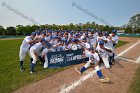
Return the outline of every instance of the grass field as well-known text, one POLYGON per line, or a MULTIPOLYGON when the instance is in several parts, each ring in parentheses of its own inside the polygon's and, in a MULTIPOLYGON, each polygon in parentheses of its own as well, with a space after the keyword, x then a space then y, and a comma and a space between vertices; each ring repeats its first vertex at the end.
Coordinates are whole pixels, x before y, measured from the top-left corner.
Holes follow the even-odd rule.
MULTIPOLYGON (((26 69, 24 73, 21 73, 19 69, 19 56, 18 58, 19 51, 19 47, 22 41, 22 40, 18 39, 20 40, 0 40, 0 93, 9 93, 13 91, 14 91, 19 88, 27 85, 42 79, 59 72, 68 68, 70 67, 59 68, 47 69, 43 69, 43 67, 41 65, 37 64, 36 68, 38 72, 36 75, 33 75, 29 73, 30 69, 29 71, 30 65, 29 60, 29 56, 27 56, 25 61, 23 62, 25 62, 24 66, 26 69)), ((127 43, 128 42, 119 41, 119 44, 116 46, 118 47, 123 45, 127 43)))
POLYGON ((136 38, 140 38, 140 34, 139 36, 119 36, 121 37, 125 37, 136 38))

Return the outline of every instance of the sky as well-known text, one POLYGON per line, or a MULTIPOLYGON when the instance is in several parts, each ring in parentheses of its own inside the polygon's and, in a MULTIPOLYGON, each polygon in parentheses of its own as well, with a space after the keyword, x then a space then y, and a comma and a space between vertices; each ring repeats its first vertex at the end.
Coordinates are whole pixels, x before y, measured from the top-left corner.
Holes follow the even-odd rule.
POLYGON ((107 25, 117 26, 121 26, 128 23, 128 22, 130 18, 131 17, 139 13, 140 13, 140 0, 0 0, 0 25, 5 26, 3 27, 21 25, 25 25, 42 24, 40 25, 47 24, 52 24, 63 25, 71 23, 77 24, 80 23, 93 22, 93 21, 98 24, 107 25), (101 19, 105 21, 103 21, 99 20, 101 19))

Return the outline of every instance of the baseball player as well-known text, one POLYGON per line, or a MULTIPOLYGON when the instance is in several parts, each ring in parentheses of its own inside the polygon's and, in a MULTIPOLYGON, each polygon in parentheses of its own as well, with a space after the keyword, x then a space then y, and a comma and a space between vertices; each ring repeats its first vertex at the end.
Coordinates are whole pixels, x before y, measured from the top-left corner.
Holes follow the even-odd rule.
POLYGON ((36 35, 34 39, 36 39, 36 43, 38 43, 41 39, 40 32, 38 31, 34 33, 36 33, 36 35))
POLYGON ((29 54, 29 49, 31 46, 32 43, 33 45, 36 40, 33 40, 36 34, 35 32, 32 32, 30 36, 26 36, 23 41, 20 47, 19 55, 20 61, 20 71, 23 72, 24 71, 23 62, 25 58, 27 51, 29 54))
POLYGON ((42 57, 45 61, 44 64, 44 68, 47 68, 48 66, 48 62, 47 53, 50 52, 55 52, 55 51, 52 47, 51 49, 51 44, 50 43, 46 43, 45 47, 46 47, 42 52, 42 57))
MULTIPOLYGON (((113 30, 109 37, 109 38, 113 44, 113 52, 115 48, 115 47, 118 43, 119 38, 118 38, 117 34, 117 30, 113 30)), ((114 61, 115 54, 114 52, 112 57, 110 57, 110 63, 111 65, 114 64, 115 60, 114 61)))
POLYGON ((99 47, 99 40, 103 40, 102 32, 100 31, 98 31, 97 42, 96 40, 97 46, 95 47, 99 47))
POLYGON ((41 54, 45 44, 46 44, 46 42, 44 38, 43 39, 42 38, 40 42, 33 45, 30 49, 31 58, 33 58, 33 60, 31 64, 30 73, 36 73, 36 71, 34 71, 34 67, 38 59, 38 55, 39 57, 40 55, 41 54))
POLYGON ((105 78, 102 73, 99 67, 99 62, 100 60, 98 55, 94 50, 94 48, 91 48, 89 54, 88 53, 89 61, 87 61, 87 62, 81 69, 75 68, 76 71, 80 74, 82 74, 86 69, 87 71, 87 68, 91 66, 92 65, 93 65, 99 78, 100 78, 100 81, 106 83, 104 82, 109 82, 109 78, 105 78))
POLYGON ((89 43, 93 45, 95 49, 96 45, 97 41, 96 43, 97 39, 97 38, 95 34, 92 33, 94 32, 89 32, 88 36, 89 38, 89 43))
POLYGON ((109 52, 112 53, 112 50, 104 46, 104 42, 105 41, 101 40, 99 42, 99 47, 96 48, 96 51, 99 55, 103 61, 106 68, 110 68, 109 59, 109 52))
POLYGON ((47 34, 45 38, 46 41, 49 42, 50 42, 53 37, 52 36, 52 32, 53 31, 49 30, 48 29, 47 34))
POLYGON ((77 50, 76 41, 74 38, 71 40, 71 44, 69 44, 68 48, 72 50, 77 50))

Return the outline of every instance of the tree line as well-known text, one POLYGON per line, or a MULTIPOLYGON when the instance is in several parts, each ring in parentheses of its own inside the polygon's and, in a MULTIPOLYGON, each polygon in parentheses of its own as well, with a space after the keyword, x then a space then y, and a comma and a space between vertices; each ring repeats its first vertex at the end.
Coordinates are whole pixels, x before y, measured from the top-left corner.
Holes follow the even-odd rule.
POLYGON ((46 29, 46 28, 54 30, 60 30, 58 29, 65 30, 72 30, 79 31, 83 29, 87 29, 92 28, 97 29, 103 31, 107 31, 111 32, 113 29, 120 30, 125 30, 125 33, 133 33, 133 31, 134 30, 135 30, 134 32, 136 33, 140 33, 140 28, 136 29, 133 29, 130 27, 125 28, 117 27, 110 26, 106 25, 107 26, 101 25, 99 25, 94 22, 88 22, 84 24, 81 23, 77 24, 75 24, 71 23, 67 25, 54 25, 56 24, 48 25, 48 24, 37 26, 39 25, 31 25, 33 26, 29 25, 24 26, 22 25, 17 25, 16 27, 12 27, 12 26, 6 28, 6 29, 2 26, 0 26, 0 35, 16 36, 17 35, 28 35, 32 32, 33 32, 37 29, 41 28, 42 29, 46 29))

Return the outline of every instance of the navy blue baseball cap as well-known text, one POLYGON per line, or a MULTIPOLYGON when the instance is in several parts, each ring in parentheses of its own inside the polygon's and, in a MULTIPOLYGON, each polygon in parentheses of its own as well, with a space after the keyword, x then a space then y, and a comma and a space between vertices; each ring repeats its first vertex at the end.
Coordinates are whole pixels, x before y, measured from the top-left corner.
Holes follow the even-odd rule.
POLYGON ((99 29, 98 34, 102 34, 102 33, 99 29))
POLYGON ((79 34, 76 34, 76 36, 79 36, 79 34))
POLYGON ((70 41, 75 42, 75 39, 74 38, 70 41))
POLYGON ((35 33, 40 35, 40 32, 38 31, 35 33))
POLYGON ((103 34, 108 35, 109 35, 109 32, 107 31, 103 34))
POLYGON ((51 47, 51 43, 46 43, 46 46, 51 47))
POLYGON ((103 40, 99 40, 99 45, 104 45, 104 41, 103 40))
POLYGON ((117 33, 117 30, 114 29, 113 31, 112 29, 112 33, 117 33))
POLYGON ((33 32, 30 34, 35 36, 36 34, 36 32, 33 32))
POLYGON ((48 33, 52 33, 52 30, 48 30, 48 33))
POLYGON ((41 42, 45 42, 47 41, 43 38, 42 37, 41 42))
POLYGON ((94 47, 90 47, 89 50, 94 50, 94 47))
POLYGON ((46 35, 46 32, 42 32, 40 33, 46 35))

